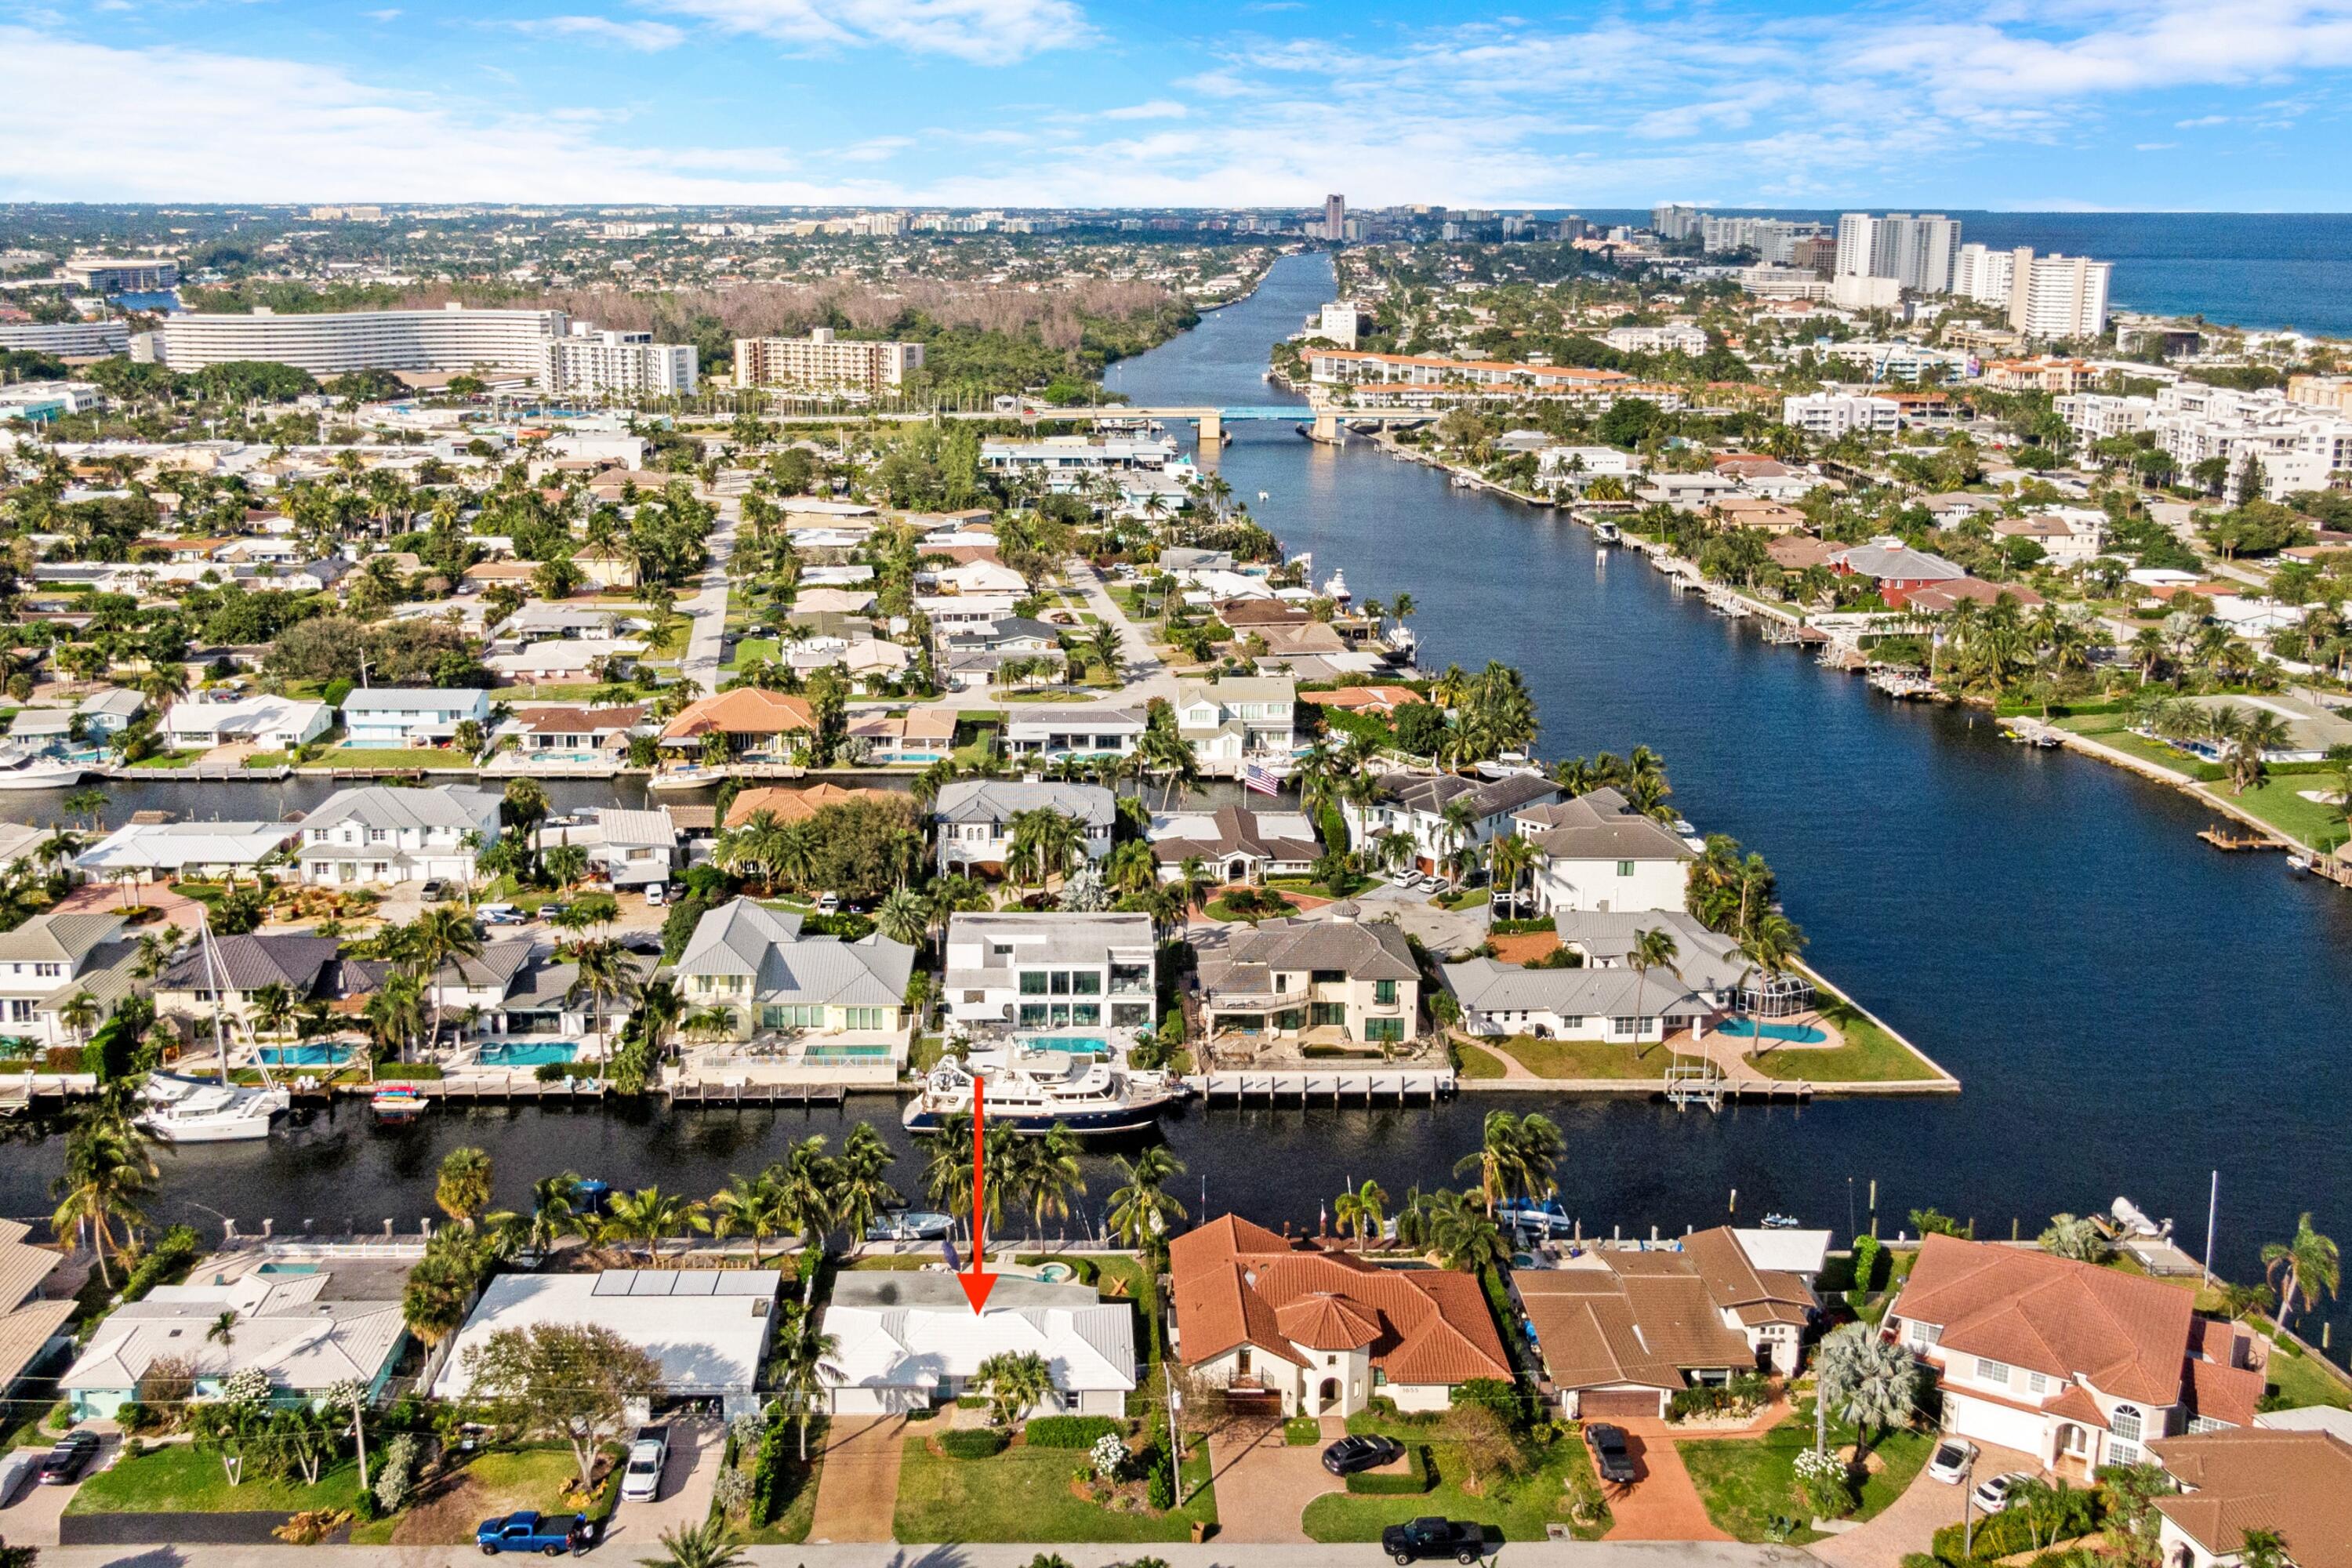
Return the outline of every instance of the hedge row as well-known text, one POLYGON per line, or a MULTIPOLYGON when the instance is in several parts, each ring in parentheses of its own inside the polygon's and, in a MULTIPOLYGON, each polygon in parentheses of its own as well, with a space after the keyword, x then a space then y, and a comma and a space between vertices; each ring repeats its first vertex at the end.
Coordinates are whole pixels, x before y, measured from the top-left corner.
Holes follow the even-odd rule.
POLYGON ((1029 1447, 1079 1450, 1091 1449, 1102 1436, 1124 1434, 1125 1423, 1119 1419, 1100 1415, 1055 1415, 1032 1418, 1025 1426, 1026 1444, 1029 1447))
POLYGON ((1008 1440, 1003 1432, 988 1427, 951 1429, 940 1435, 937 1441, 941 1452, 950 1458, 974 1460, 991 1458, 1005 1449, 1008 1440))
POLYGON ((1417 1495, 1429 1491, 1433 1486, 1428 1448, 1424 1446, 1413 1445, 1407 1448, 1407 1470, 1402 1473, 1356 1472, 1346 1477, 1346 1490, 1360 1495, 1417 1495))

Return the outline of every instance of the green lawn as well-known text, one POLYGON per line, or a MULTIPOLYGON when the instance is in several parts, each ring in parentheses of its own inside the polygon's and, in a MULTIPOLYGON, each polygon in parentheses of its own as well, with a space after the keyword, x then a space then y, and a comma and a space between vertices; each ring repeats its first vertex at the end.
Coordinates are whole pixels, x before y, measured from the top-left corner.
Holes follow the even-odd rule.
POLYGON ((1752 1066, 1764 1076, 1785 1081, 1801 1080, 1812 1083, 1927 1081, 1936 1076, 1922 1058, 1824 986, 1821 990, 1821 1014, 1842 1033, 1845 1043, 1834 1047, 1780 1047, 1749 1058, 1752 1066))
POLYGON ((2286 1348, 2273 1344, 2266 1373, 2267 1381, 2291 1407, 2330 1405, 2340 1408, 2352 1407, 2352 1387, 2320 1365, 2310 1353, 2292 1354, 2286 1348))
POLYGON ((781 640, 773 637, 749 637, 736 643, 730 668, 746 665, 757 660, 773 661, 781 656, 781 640))
POLYGON ((271 1480, 248 1465, 244 1484, 231 1488, 219 1458, 182 1442, 155 1447, 138 1458, 122 1458, 110 1468, 92 1474, 76 1491, 65 1511, 77 1515, 123 1513, 213 1513, 236 1511, 297 1511, 313 1508, 349 1508, 357 1491, 357 1466, 348 1463, 326 1471, 316 1488, 271 1480))
POLYGON ((2127 729, 2128 714, 2108 713, 2053 720, 2053 726, 2074 732, 2187 778, 2210 780, 2221 777, 2221 769, 2177 748, 2134 733, 2127 729))
POLYGON ((1633 1044, 1589 1040, 1540 1039, 1518 1035, 1489 1047, 1505 1052, 1538 1077, 1551 1079, 1606 1079, 1656 1081, 1662 1080, 1672 1054, 1655 1044, 1637 1061, 1633 1044))
POLYGON ((139 770, 159 770, 174 769, 188 766, 204 754, 202 750, 192 749, 163 752, 131 763, 131 768, 139 770))
POLYGON ((305 770, 358 769, 390 770, 450 768, 463 769, 471 765, 471 759, 455 749, 352 748, 332 750, 299 765, 305 770))
POLYGON ((1483 1047, 1458 1040, 1454 1044, 1461 1063, 1458 1073, 1461 1078, 1474 1079, 1500 1079, 1508 1076, 1503 1061, 1483 1047))
POLYGON ((907 1439, 898 1496, 894 1536, 905 1542, 1139 1542, 1187 1541, 1194 1520, 1215 1521, 1214 1491, 1207 1487, 1206 1446, 1196 1440, 1182 1469, 1190 1503, 1161 1515, 1109 1510, 1072 1492, 1072 1472, 1086 1456, 1071 1450, 1012 1447, 985 1461, 944 1458, 933 1454, 924 1435, 907 1439))
MULTIPOLYGON (((1543 1450, 1526 1472, 1515 1477, 1486 1476, 1477 1496, 1465 1491, 1458 1448, 1442 1440, 1431 1441, 1428 1428, 1410 1426, 1364 1414, 1349 1419, 1349 1431, 1382 1432, 1404 1442, 1429 1446, 1433 1486, 1427 1493, 1381 1496, 1334 1493, 1317 1498, 1303 1513, 1302 1527, 1312 1540, 1328 1542, 1377 1541, 1385 1526, 1432 1515, 1482 1523, 1507 1542, 1543 1542, 1549 1523, 1570 1523, 1568 1479, 1572 1471, 1591 1475, 1589 1453, 1580 1438, 1566 1438, 1543 1450)), ((1597 1540, 1606 1524, 1572 1526, 1578 1540, 1597 1540)))
POLYGON ((2324 793, 2331 786, 2329 775, 2306 773, 2275 773, 2268 781, 2239 795, 2228 796, 2225 785, 2214 788, 2231 803, 2294 839, 2320 849, 2331 848, 2347 836, 2334 805, 2304 798, 2299 792, 2307 789, 2324 793))
MULTIPOLYGON (((1774 1516, 1803 1517, 1804 1510, 1795 1498, 1794 1466, 1797 1457, 1812 1445, 1814 1434, 1809 1401, 1792 1416, 1760 1437, 1685 1441, 1675 1444, 1715 1525, 1744 1542, 1764 1542, 1774 1516)), ((1865 1480, 1855 1519, 1871 1519, 1903 1493, 1926 1461, 1936 1437, 1932 1431, 1916 1430, 1891 1433, 1873 1451, 1884 1465, 1865 1480)), ((1829 1434, 1832 1445, 1853 1443, 1853 1432, 1832 1424, 1829 1434)), ((1791 1539, 1800 1543, 1821 1538, 1814 1531, 1801 1531, 1791 1539)))
POLYGON ((257 752, 247 754, 242 765, 249 769, 268 769, 284 765, 289 760, 288 754, 282 752, 257 752))

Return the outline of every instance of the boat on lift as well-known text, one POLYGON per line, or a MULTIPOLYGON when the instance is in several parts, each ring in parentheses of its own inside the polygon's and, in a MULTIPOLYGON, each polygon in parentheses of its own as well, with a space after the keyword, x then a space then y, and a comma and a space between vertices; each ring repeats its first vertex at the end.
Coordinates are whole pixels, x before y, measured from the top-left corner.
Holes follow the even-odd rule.
POLYGON ((1622 538, 1622 531, 1616 522, 1606 520, 1598 520, 1591 524, 1591 531, 1597 542, 1606 544, 1618 543, 1622 538))
POLYGON ((268 1136, 275 1118, 290 1109, 290 1091, 272 1079, 266 1059, 257 1058, 262 1081, 257 1085, 233 1084, 228 1076, 228 1034, 220 999, 230 983, 213 943, 207 919, 199 910, 196 945, 204 966, 205 986, 213 994, 213 1023, 218 1068, 217 1081, 160 1072, 152 1073, 143 1091, 145 1109, 134 1118, 135 1123, 151 1136, 173 1145, 263 1140, 268 1136))
POLYGON ((407 1083, 391 1083, 380 1086, 371 1096, 371 1110, 379 1123, 394 1126, 404 1125, 418 1119, 429 1107, 429 1100, 415 1085, 407 1083))
POLYGON ((1331 600, 1340 608, 1344 609, 1352 604, 1352 595, 1346 583, 1343 570, 1335 570, 1323 587, 1323 596, 1331 600))
POLYGON ((984 1088, 984 1114, 990 1126, 1004 1126, 1021 1134, 1043 1134, 1057 1124, 1081 1135, 1138 1131, 1153 1127, 1161 1110, 1182 1096, 1181 1085, 1166 1073, 1132 1070, 1098 1058, 1073 1053, 1028 1051, 1017 1046, 973 1050, 967 1062, 945 1058, 931 1069, 921 1090, 902 1114, 902 1125, 911 1132, 936 1132, 955 1117, 971 1114, 975 1079, 984 1088))

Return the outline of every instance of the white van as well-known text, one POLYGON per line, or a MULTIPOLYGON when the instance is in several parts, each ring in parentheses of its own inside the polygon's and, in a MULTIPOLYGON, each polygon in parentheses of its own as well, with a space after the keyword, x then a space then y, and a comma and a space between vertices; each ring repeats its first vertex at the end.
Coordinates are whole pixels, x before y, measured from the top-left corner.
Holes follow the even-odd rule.
POLYGON ((656 882, 646 885, 644 893, 644 901, 647 907, 661 907, 667 902, 667 889, 665 883, 656 882))

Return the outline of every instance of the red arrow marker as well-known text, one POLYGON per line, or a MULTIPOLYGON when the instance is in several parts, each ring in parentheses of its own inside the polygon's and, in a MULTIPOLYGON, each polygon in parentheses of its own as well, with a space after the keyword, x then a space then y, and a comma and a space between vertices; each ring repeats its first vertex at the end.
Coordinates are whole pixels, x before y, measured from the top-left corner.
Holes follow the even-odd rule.
POLYGON ((997 1278, 985 1270, 985 1162, 982 1085, 976 1076, 973 1082, 973 1195, 971 1214, 971 1255, 968 1269, 956 1277, 976 1315, 982 1312, 997 1278))

